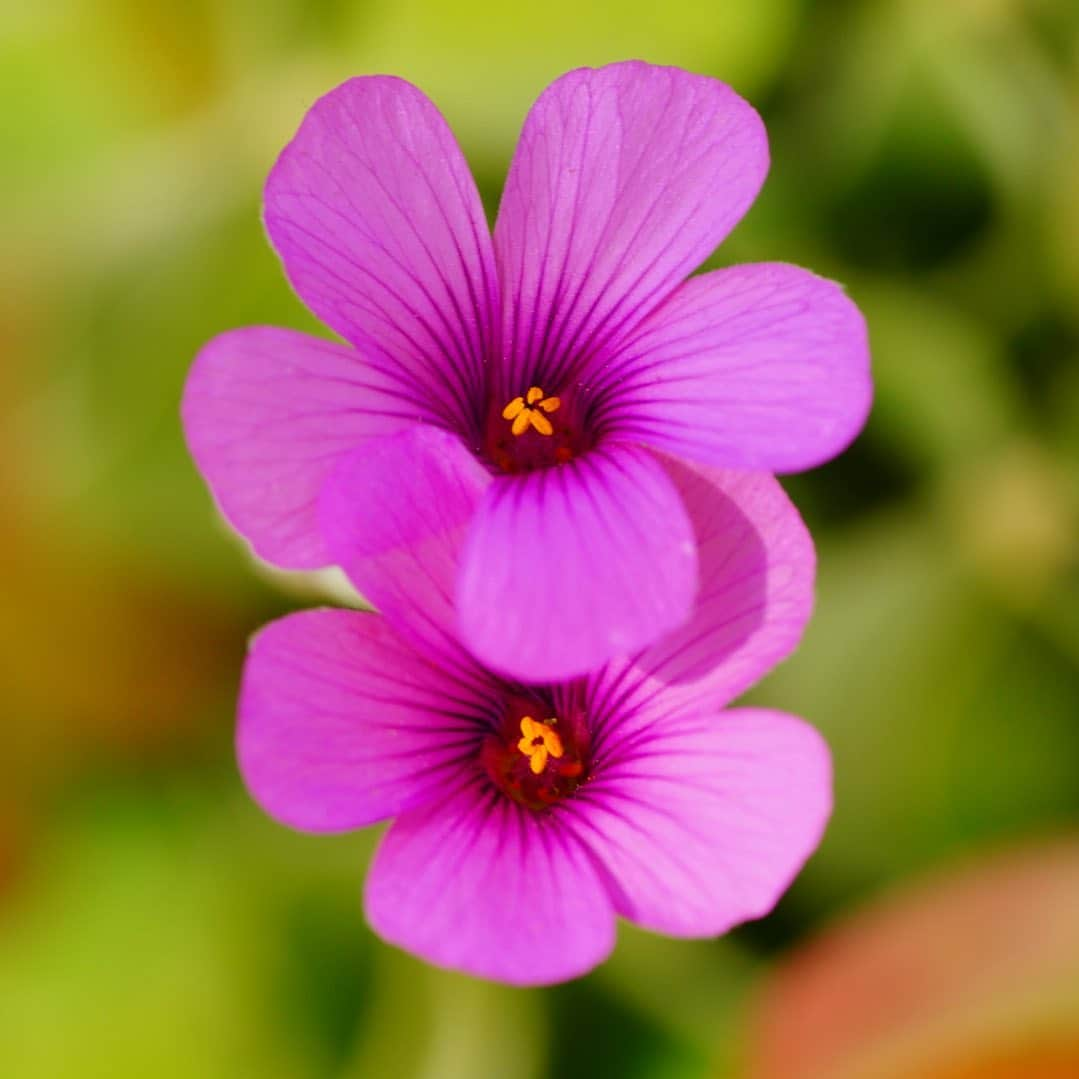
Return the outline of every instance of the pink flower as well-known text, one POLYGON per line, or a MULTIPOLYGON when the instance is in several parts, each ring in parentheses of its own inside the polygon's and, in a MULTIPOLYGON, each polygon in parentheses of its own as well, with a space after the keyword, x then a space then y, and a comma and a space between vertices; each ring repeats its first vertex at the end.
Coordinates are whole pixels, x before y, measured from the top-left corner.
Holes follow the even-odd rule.
POLYGON ((385 533, 409 532, 428 512, 432 495, 441 491, 446 510, 419 562, 408 543, 379 556, 377 569, 413 617, 395 622, 361 612, 322 610, 293 614, 265 628, 252 643, 241 692, 238 751, 245 782, 265 811, 290 826, 315 832, 346 830, 394 817, 370 868, 364 896, 368 921, 382 937, 439 965, 519 985, 548 983, 580 975, 604 959, 613 946, 616 915, 674 937, 712 936, 769 911, 817 844, 831 809, 829 755, 819 736, 799 719, 762 709, 720 710, 795 646, 811 609, 814 565, 812 544, 796 512, 772 477, 671 464, 670 473, 699 543, 702 586, 690 622, 632 658, 613 662, 584 678, 533 686, 508 681, 478 663, 454 638, 455 533, 483 491, 452 481, 437 445, 456 436, 428 429, 413 437, 434 440, 423 460, 435 463, 425 482, 396 493, 397 516, 385 533))
MULTIPOLYGON (((842 450, 863 424, 871 396, 864 321, 838 285, 786 264, 743 265, 685 279, 732 229, 756 196, 769 164, 765 132, 756 111, 721 82, 681 71, 633 62, 570 72, 547 89, 530 112, 508 177, 492 241, 475 186, 444 119, 416 88, 390 77, 353 78, 315 103, 268 177, 265 224, 296 292, 347 346, 264 326, 225 333, 202 349, 187 384, 182 413, 191 450, 226 517, 266 560, 290 568, 316 568, 340 558, 325 505, 342 506, 375 436, 397 436, 377 449, 389 477, 434 467, 407 432, 422 426, 452 433, 439 447, 450 472, 474 474, 484 487, 463 543, 460 573, 453 586, 459 631, 474 654, 493 669, 528 680, 569 678, 651 642, 684 622, 693 608, 699 572, 689 521, 664 453, 724 468, 788 471, 814 466, 842 450)), ((386 589, 360 572, 354 582, 369 598, 386 589)))

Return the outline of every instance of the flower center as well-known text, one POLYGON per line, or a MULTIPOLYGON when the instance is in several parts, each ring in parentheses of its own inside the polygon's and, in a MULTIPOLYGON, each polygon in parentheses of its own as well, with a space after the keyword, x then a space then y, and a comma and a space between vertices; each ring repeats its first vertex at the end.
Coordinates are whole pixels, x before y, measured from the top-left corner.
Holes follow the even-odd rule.
POLYGON ((587 449, 591 442, 585 433, 580 402, 573 395, 547 395, 541 387, 533 385, 523 394, 515 397, 500 409, 492 400, 484 429, 482 450, 489 463, 498 471, 514 474, 529 472, 567 463, 587 449))
POLYGON ((486 737, 481 754, 482 762, 489 776, 500 790, 519 803, 531 809, 543 809, 571 795, 586 778, 587 733, 580 717, 560 719, 553 716, 537 719, 545 706, 540 701, 522 699, 510 700, 501 726, 486 737))

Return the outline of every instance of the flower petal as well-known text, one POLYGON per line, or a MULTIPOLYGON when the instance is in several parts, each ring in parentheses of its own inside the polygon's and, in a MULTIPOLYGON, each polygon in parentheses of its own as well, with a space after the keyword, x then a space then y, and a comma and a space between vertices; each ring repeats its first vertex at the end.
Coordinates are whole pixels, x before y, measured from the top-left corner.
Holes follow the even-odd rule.
POLYGON ((463 545, 491 476, 456 435, 433 427, 415 427, 392 436, 370 440, 342 461, 326 484, 319 521, 329 549, 360 592, 377 607, 401 634, 445 664, 459 663, 465 652, 459 641, 455 595, 463 545))
POLYGON ((507 396, 535 383, 555 393, 575 361, 592 356, 638 322, 720 243, 753 202, 769 166, 766 134, 757 113, 730 88, 715 80, 671 68, 631 62, 569 72, 551 85, 531 108, 507 180, 495 231, 495 247, 503 293, 503 323, 508 366, 502 391, 507 396))
POLYGON ((595 763, 593 778, 577 792, 569 815, 573 830, 609 872, 612 898, 619 913, 643 927, 675 936, 713 936, 770 911, 819 842, 831 810, 831 767, 828 749, 818 734, 801 720, 776 712, 748 709, 676 720, 664 715, 646 738, 612 739, 609 755, 595 763))
POLYGON ((494 342, 497 290, 490 239, 478 192, 454 137, 438 111, 418 89, 397 78, 378 76, 351 79, 317 101, 271 171, 265 190, 264 222, 295 290, 315 314, 359 348, 373 341, 392 357, 399 375, 419 394, 428 394, 442 406, 445 423, 478 422, 486 360, 494 342))
POLYGON ((484 732, 483 721, 499 691, 477 668, 468 682, 426 661, 377 616, 353 611, 315 610, 290 615, 265 627, 253 640, 246 664, 240 698, 237 746, 240 769, 253 798, 273 817, 292 827, 317 832, 346 830, 386 818, 438 797, 469 776, 484 732))
POLYGON ((403 395, 399 385, 350 348, 288 330, 257 326, 221 334, 201 350, 188 376, 181 410, 189 448, 228 522, 250 541, 256 555, 289 569, 311 569, 331 564, 317 526, 317 496, 336 461, 368 436, 385 433, 430 416, 424 405, 403 395))
MULTIPOLYGON (((632 660, 638 675, 672 687, 680 687, 709 709, 720 708, 758 681, 796 648, 811 614, 814 599, 815 555, 812 540, 799 514, 778 482, 770 474, 733 472, 670 460, 666 464, 691 518, 697 542, 700 586, 691 618, 632 660)), ((615 679, 618 673, 614 664, 601 678, 615 679)))
POLYGON ((607 957, 614 943, 614 916, 608 896, 586 851, 560 828, 559 814, 538 815, 508 800, 478 778, 466 789, 441 795, 438 802, 401 816, 384 836, 370 870, 364 893, 368 920, 379 936, 440 966, 521 986, 548 984, 581 975, 607 957))
POLYGON ((661 463, 647 451, 628 445, 604 445, 568 464, 521 476, 498 478, 488 487, 465 546, 457 596, 463 640, 482 661, 493 668, 529 682, 552 681, 584 673, 613 657, 637 650, 686 620, 697 588, 697 559, 692 527, 680 497, 661 463))
POLYGON ((596 377, 596 408, 612 401, 607 421, 615 432, 662 449, 719 466, 789 472, 816 466, 841 452, 863 427, 871 401, 868 342, 864 318, 839 285, 795 266, 777 263, 737 266, 689 279, 662 305, 596 377))

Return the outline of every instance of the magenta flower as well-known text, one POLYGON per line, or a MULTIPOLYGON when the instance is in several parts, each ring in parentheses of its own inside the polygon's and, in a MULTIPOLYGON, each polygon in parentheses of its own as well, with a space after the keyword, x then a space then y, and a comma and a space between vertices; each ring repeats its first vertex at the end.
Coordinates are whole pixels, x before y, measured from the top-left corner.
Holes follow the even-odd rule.
POLYGON ((617 660, 583 678, 536 686, 510 682, 482 666, 454 640, 455 531, 468 523, 484 485, 455 480, 438 449, 454 435, 428 430, 412 435, 413 447, 433 468, 409 489, 385 493, 398 512, 382 536, 409 534, 427 514, 436 494, 446 513, 419 561, 410 542, 371 556, 412 618, 397 622, 355 611, 319 610, 290 615, 262 630, 250 648, 241 696, 237 751, 246 784, 265 811, 292 827, 332 833, 395 817, 374 858, 364 891, 367 920, 382 937, 438 965, 524 986, 578 976, 603 960, 613 946, 616 915, 670 936, 708 937, 769 911, 818 842, 831 808, 829 753, 817 734, 797 718, 759 709, 719 710, 795 647, 811 609, 814 559, 811 541, 789 501, 771 476, 671 465, 670 473, 699 543, 701 586, 691 620, 630 660, 617 660))
MULTIPOLYGON (((405 432, 420 425, 453 433, 440 447, 456 473, 480 467, 484 484, 453 586, 459 632, 473 653, 494 670, 531 680, 568 678, 656 640, 689 618, 699 580, 690 524, 664 453, 724 468, 788 472, 816 465, 843 449, 864 422, 871 394, 864 321, 838 285, 786 264, 743 265, 685 279, 732 229, 756 196, 769 164, 765 132, 756 111, 721 82, 680 71, 633 62, 570 72, 545 90, 526 120, 491 239, 475 185, 449 129, 431 103, 410 84, 390 77, 353 78, 315 103, 271 172, 265 191, 265 226, 297 294, 347 345, 264 326, 225 333, 203 349, 188 380, 183 409, 188 442, 225 516, 263 558, 289 568, 322 567, 339 556, 327 534, 326 502, 338 505, 373 436, 398 435, 379 449, 384 467, 395 478, 429 467, 405 432)), ((362 574, 355 583, 369 598, 381 588, 362 574)))

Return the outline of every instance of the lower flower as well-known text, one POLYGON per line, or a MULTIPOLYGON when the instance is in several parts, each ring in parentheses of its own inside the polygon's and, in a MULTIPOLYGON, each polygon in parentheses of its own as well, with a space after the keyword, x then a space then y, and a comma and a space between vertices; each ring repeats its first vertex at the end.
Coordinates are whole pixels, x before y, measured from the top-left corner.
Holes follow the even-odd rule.
POLYGON ((291 615, 263 629, 252 645, 243 681, 238 742, 241 770, 255 799, 275 818, 302 830, 330 833, 395 817, 373 860, 364 894, 368 921, 383 938, 440 966, 518 985, 546 984, 580 975, 602 961, 613 947, 616 915, 674 937, 707 937, 769 911, 818 842, 830 811, 830 761, 824 742, 806 723, 784 714, 756 709, 713 710, 714 688, 671 679, 670 646, 647 662, 612 664, 587 678, 535 688, 507 682, 460 653, 427 654, 396 633, 381 616, 351 611, 317 610, 291 615))

